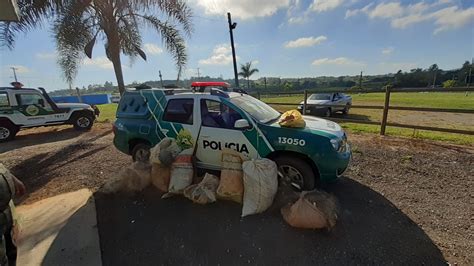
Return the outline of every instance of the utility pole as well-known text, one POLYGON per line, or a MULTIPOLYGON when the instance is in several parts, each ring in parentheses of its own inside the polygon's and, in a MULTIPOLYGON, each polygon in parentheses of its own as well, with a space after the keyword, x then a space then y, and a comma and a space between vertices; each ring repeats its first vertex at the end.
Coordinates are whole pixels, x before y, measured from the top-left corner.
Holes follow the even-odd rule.
POLYGON ((359 81, 359 89, 362 89, 362 79, 363 71, 361 71, 359 81))
POLYGON ((232 23, 231 14, 230 12, 227 13, 228 19, 228 23, 230 35, 231 44, 233 60, 234 74, 235 81, 236 87, 239 87, 239 83, 238 76, 236 58, 234 43, 233 32, 237 25, 237 23, 232 23))
POLYGON ((13 67, 10 68, 12 69, 14 76, 15 82, 18 82, 16 72, 17 68, 13 67))
POLYGON ((199 68, 197 68, 197 75, 199 81, 200 79, 200 75, 199 68))
POLYGON ((159 70, 159 75, 161 86, 162 88, 163 86, 163 82, 162 77, 161 70, 159 70))
POLYGON ((472 66, 474 63, 474 58, 472 58, 471 61, 471 65, 469 71, 467 86, 468 89, 470 87, 471 79, 472 70, 472 66))

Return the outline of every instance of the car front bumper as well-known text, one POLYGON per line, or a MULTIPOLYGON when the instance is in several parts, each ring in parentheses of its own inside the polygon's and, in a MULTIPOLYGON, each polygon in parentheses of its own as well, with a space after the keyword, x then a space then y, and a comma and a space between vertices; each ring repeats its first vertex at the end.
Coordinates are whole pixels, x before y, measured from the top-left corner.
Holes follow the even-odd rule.
MULTIPOLYGON (((323 106, 319 105, 318 106, 312 105, 307 105, 306 108, 306 113, 304 114, 324 114, 326 110, 328 107, 323 106)), ((299 105, 297 108, 300 112, 301 113, 303 113, 303 105, 299 105)))
POLYGON ((351 160, 352 156, 352 152, 350 144, 347 143, 344 152, 336 152, 335 155, 330 157, 326 161, 319 165, 320 177, 320 181, 323 183, 330 183, 336 181, 347 169, 351 160))

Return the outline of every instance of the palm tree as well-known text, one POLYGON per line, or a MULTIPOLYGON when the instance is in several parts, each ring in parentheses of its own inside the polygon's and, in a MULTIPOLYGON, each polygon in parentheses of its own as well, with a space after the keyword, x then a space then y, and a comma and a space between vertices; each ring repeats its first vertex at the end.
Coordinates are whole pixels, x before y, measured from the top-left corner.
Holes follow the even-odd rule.
POLYGON ((62 69, 66 81, 70 83, 75 79, 81 62, 85 55, 91 59, 93 48, 98 38, 103 41, 107 58, 112 62, 120 93, 124 92, 125 88, 121 62, 121 53, 134 58, 138 56, 146 60, 146 55, 142 48, 142 37, 141 30, 145 27, 151 28, 161 36, 165 47, 172 55, 178 70, 178 75, 182 71, 187 61, 187 55, 185 47, 185 41, 178 26, 182 28, 188 37, 192 31, 191 19, 192 15, 186 3, 182 0, 84 0, 80 1, 68 0, 61 1, 57 0, 39 0, 41 8, 32 8, 20 2, 32 2, 25 0, 19 0, 20 16, 25 12, 27 20, 21 21, 17 24, 11 23, 0 24, 0 30, 3 35, 0 39, 0 43, 5 43, 11 47, 14 40, 14 33, 20 31, 26 31, 40 24, 42 19, 54 14, 53 32, 56 41, 59 58, 58 62, 62 69), (162 17, 167 20, 162 20, 157 17, 162 17))
POLYGON ((250 81, 249 79, 252 74, 259 72, 259 70, 255 68, 252 69, 252 62, 248 62, 244 64, 241 64, 241 72, 238 73, 239 76, 243 76, 242 77, 247 79, 248 89, 250 88, 250 81))

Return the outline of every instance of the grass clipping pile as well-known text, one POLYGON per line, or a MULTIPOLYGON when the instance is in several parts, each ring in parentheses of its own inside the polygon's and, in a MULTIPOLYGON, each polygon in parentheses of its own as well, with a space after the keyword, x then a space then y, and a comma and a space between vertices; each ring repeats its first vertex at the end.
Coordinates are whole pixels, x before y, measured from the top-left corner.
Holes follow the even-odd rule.
MULTIPOLYGON (((207 173, 201 181, 197 182, 194 169, 194 150, 187 140, 184 144, 171 138, 165 138, 150 150, 150 163, 136 162, 121 171, 103 187, 103 192, 107 193, 122 192, 138 192, 151 184, 164 193, 163 198, 180 194, 198 204, 209 204, 215 202, 219 199, 232 201, 243 204, 241 217, 265 212, 273 203, 278 190, 278 169, 276 163, 268 159, 260 159, 250 160, 245 156, 233 150, 223 149, 221 161, 223 168, 220 177, 207 173)), ((287 204, 280 210, 285 221, 293 227, 311 229, 331 228, 335 226, 338 215, 337 201, 333 196, 320 190, 299 192, 296 202, 287 204)))

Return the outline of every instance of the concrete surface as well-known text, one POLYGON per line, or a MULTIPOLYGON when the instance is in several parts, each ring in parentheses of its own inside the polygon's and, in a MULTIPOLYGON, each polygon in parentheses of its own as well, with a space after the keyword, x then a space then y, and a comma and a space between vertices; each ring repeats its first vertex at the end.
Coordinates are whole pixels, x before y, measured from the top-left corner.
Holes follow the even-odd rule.
POLYGON ((101 260, 100 244, 98 236, 95 203, 91 191, 87 189, 82 189, 74 192, 63 194, 36 202, 30 205, 25 205, 17 207, 17 213, 20 220, 21 227, 20 237, 18 245, 18 265, 102 265, 101 260))

